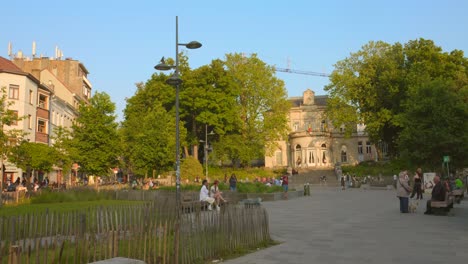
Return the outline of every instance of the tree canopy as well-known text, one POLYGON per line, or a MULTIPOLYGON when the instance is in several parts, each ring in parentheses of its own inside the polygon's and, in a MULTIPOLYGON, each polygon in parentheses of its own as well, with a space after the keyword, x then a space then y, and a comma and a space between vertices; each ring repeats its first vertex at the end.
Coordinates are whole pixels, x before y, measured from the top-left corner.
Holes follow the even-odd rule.
POLYGON ((331 84, 324 89, 329 92, 330 98, 328 102, 327 114, 336 127, 343 125, 352 126, 359 122, 366 124, 366 130, 373 142, 383 141, 388 144, 391 155, 400 157, 417 164, 439 164, 445 151, 458 158, 467 157, 466 147, 454 147, 462 140, 466 140, 466 135, 468 74, 467 61, 462 51, 445 52, 431 40, 419 39, 410 41, 403 45, 399 43, 389 44, 381 41, 370 42, 344 60, 338 62, 330 78, 331 84))
POLYGON ((73 158, 80 164, 80 170, 91 175, 104 175, 108 174, 109 170, 118 163, 118 159, 120 155, 120 140, 117 131, 117 126, 115 113, 115 105, 111 100, 109 95, 104 92, 96 92, 91 98, 88 104, 82 104, 79 109, 79 116, 73 126, 72 140, 72 144, 76 149, 78 154, 73 158))

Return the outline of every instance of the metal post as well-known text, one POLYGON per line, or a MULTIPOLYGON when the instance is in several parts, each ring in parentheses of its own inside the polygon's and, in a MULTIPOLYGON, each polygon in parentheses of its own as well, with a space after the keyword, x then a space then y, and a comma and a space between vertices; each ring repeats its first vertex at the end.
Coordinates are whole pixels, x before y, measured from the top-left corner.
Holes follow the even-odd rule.
POLYGON ((208 143, 207 138, 208 140, 207 134, 208 136, 207 131, 207 124, 205 124, 205 149, 204 153, 205 157, 205 171, 207 181, 208 179, 208 143))
MULTIPOLYGON (((177 216, 179 216, 180 202, 180 142, 179 119, 179 84, 177 84, 176 87, 175 109, 176 111, 176 204, 177 216)), ((175 76, 179 78, 179 70, 178 66, 179 62, 178 55, 178 16, 176 16, 176 55, 175 76)))
MULTIPOLYGON (((174 263, 178 263, 179 251, 179 242, 180 220, 180 208, 181 204, 180 185, 180 142, 179 119, 179 85, 177 82, 176 89, 175 107, 176 109, 176 218, 174 246, 175 246, 174 263)), ((179 70, 178 66, 179 62, 178 55, 178 44, 179 46, 178 37, 178 16, 176 16, 176 43, 175 41, 176 48, 176 52, 175 59, 176 57, 175 73, 175 77, 179 78, 179 70)))

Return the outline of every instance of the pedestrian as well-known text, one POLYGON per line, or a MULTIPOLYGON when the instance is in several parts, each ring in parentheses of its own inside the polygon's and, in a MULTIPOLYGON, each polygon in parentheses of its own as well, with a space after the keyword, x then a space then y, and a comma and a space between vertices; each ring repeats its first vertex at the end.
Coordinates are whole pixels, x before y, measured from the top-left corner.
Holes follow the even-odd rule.
POLYGON ((283 191, 283 195, 284 199, 288 199, 288 175, 286 174, 285 173, 282 177, 282 183, 283 191))
POLYGON ((237 187, 237 178, 235 174, 233 173, 230 178, 229 181, 230 191, 236 191, 237 187))
POLYGON ((414 198, 414 197, 416 193, 416 199, 423 199, 422 188, 423 188, 422 181, 422 169, 420 168, 418 168, 414 176, 414 184, 412 193, 410 197, 410 198, 414 198))
POLYGON ((396 190, 397 187, 397 180, 398 178, 396 174, 394 174, 393 177, 393 185, 396 190))
POLYGON ((341 184, 342 190, 345 190, 345 178, 343 175, 341 178, 341 184))
POLYGON ((409 179, 407 173, 407 171, 404 171, 400 172, 399 177, 397 184, 397 197, 399 198, 400 204, 400 212, 403 213, 408 213, 408 203, 409 205, 408 197, 412 190, 408 183, 409 179))

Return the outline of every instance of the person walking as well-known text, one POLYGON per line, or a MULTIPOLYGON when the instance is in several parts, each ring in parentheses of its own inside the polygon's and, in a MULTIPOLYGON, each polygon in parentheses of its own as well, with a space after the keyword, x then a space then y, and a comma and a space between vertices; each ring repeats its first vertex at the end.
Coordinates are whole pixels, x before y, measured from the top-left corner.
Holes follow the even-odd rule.
POLYGON ((411 196, 409 197, 412 198, 415 196, 416 193, 416 199, 423 199, 422 188, 422 169, 420 168, 418 168, 414 176, 414 184, 411 196))
POLYGON ((342 190, 345 190, 345 177, 343 176, 341 176, 341 184, 342 190))
POLYGON ((400 204, 400 212, 403 213, 409 213, 408 209, 409 201, 408 197, 412 190, 408 183, 409 179, 408 176, 407 171, 404 171, 400 172, 399 177, 397 184, 397 197, 399 198, 400 204))
POLYGON ((283 195, 284 199, 288 199, 288 175, 286 174, 282 176, 282 182, 283 192, 284 190, 283 195))

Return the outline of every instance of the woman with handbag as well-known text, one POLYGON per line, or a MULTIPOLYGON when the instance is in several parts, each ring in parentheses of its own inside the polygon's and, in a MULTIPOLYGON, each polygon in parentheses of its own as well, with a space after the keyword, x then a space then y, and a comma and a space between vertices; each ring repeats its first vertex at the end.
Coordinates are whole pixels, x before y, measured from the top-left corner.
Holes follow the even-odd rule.
POLYGON ((400 202, 400 212, 403 213, 408 213, 409 198, 408 198, 412 190, 408 183, 409 179, 407 171, 403 171, 399 173, 399 178, 397 182, 397 197, 399 198, 400 202))

